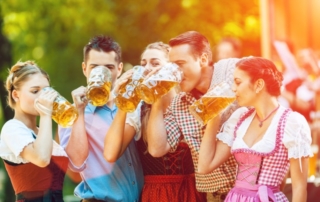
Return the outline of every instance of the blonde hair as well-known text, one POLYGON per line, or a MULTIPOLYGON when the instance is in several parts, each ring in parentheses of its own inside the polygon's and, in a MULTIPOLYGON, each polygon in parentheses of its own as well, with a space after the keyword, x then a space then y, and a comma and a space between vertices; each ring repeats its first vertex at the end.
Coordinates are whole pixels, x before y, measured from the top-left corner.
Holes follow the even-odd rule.
POLYGON ((13 65, 9 71, 9 74, 6 80, 5 87, 8 93, 7 99, 7 103, 13 110, 14 108, 16 103, 12 96, 13 89, 14 90, 18 90, 22 86, 24 82, 28 80, 29 76, 35 74, 39 73, 43 74, 50 82, 49 76, 46 72, 37 66, 35 62, 31 61, 27 61, 23 62, 19 61, 14 65, 13 65))
POLYGON ((155 42, 148 45, 147 46, 141 55, 143 55, 144 52, 149 49, 154 49, 159 50, 164 52, 167 58, 168 58, 168 54, 169 54, 170 47, 169 45, 164 43, 160 41, 161 42, 155 42))

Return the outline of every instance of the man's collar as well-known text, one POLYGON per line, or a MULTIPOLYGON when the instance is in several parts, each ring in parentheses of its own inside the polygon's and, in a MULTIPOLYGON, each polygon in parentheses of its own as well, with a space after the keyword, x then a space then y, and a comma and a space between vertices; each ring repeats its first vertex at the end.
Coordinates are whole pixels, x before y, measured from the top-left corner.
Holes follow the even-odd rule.
POLYGON ((113 104, 112 108, 108 107, 110 106, 104 105, 100 107, 95 106, 90 103, 88 103, 86 108, 87 108, 90 113, 94 113, 97 108, 99 109, 100 108, 104 108, 111 111, 115 111, 117 109, 115 104, 113 104))
POLYGON ((204 94, 198 90, 194 88, 194 89, 190 91, 190 93, 193 97, 197 99, 197 100, 201 98, 204 94))

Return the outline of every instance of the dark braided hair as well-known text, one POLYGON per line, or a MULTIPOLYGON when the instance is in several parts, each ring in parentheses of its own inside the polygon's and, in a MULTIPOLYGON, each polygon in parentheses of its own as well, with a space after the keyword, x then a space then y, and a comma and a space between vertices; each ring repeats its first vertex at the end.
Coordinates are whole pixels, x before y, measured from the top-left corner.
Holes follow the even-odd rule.
POLYGON ((247 57, 240 60, 240 61, 236 63, 236 67, 248 73, 251 78, 252 83, 259 79, 263 79, 266 85, 267 92, 271 95, 275 96, 279 96, 281 92, 281 88, 283 79, 282 73, 277 69, 273 62, 267 59, 260 57, 247 57))

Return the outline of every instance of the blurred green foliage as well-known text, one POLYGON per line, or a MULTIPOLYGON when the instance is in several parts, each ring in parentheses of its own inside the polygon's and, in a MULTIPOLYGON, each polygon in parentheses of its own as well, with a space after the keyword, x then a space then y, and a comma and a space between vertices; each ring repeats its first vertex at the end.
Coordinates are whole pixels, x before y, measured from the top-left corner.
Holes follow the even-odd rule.
MULTIPOLYGON (((0 0, 0 31, 11 44, 11 49, 1 43, 0 48, 4 50, 0 57, 0 82, 4 81, 7 75, 7 69, 19 60, 35 60, 37 64, 48 72, 51 78, 51 85, 71 102, 71 91, 81 85, 85 86, 86 82, 81 67, 83 46, 95 35, 104 34, 111 36, 120 43, 123 53, 123 62, 129 66, 139 64, 140 55, 147 44, 157 41, 168 42, 170 38, 189 30, 195 30, 200 32, 208 38, 214 51, 214 46, 222 37, 231 36, 239 38, 243 44, 243 55, 260 55, 260 33, 259 0, 216 0, 212 1, 198 0, 137 0, 133 1, 127 0, 54 0, 36 1, 14 0, 0 0)), ((11 117, 4 117, 0 112, 0 129, 1 123, 11 117)), ((5 102, 5 93, 1 90, 1 100, 5 102)), ((72 194, 72 189, 66 188, 65 194, 72 194)), ((68 179, 68 185, 73 186, 71 182, 68 179)), ((3 102, 2 111, 6 108, 3 102)))
POLYGON ((167 42, 171 38, 183 32, 190 30, 196 30, 206 35, 213 46, 224 36, 234 36, 239 38, 244 42, 244 55, 260 55, 260 28, 258 0, 235 0, 227 1, 221 0, 209 1, 187 0, 154 0, 150 1, 140 0, 131 1, 127 0, 96 0, 92 1, 82 0, 57 0, 35 1, 12 0, 6 1, 2 0, 0 4, 2 8, 4 20, 3 32, 12 44, 13 63, 19 60, 34 60, 49 73, 54 87, 67 99, 71 99, 71 91, 81 85, 85 85, 85 79, 81 70, 82 54, 82 48, 94 35, 106 34, 116 39, 123 48, 123 61, 134 65, 139 63, 140 55, 145 46, 149 43, 157 41, 167 42))

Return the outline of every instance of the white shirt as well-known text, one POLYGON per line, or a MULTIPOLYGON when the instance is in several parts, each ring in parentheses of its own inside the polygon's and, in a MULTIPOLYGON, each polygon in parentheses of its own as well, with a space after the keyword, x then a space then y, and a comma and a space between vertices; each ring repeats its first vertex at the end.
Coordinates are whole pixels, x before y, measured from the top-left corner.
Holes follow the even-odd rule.
MULTIPOLYGON (((0 148, 0 157, 11 162, 19 164, 20 163, 26 163, 30 162, 21 157, 20 154, 26 146, 30 144, 35 141, 36 136, 33 130, 29 129, 25 124, 20 121, 16 119, 11 119, 5 123, 1 131, 0 148)), ((60 145, 53 141, 53 148, 52 155, 57 156, 68 156, 64 150, 60 145)))

